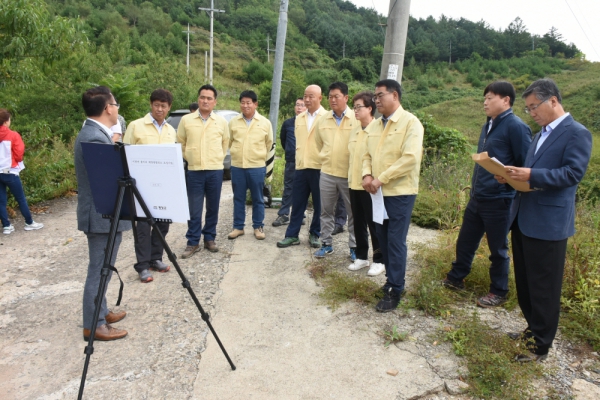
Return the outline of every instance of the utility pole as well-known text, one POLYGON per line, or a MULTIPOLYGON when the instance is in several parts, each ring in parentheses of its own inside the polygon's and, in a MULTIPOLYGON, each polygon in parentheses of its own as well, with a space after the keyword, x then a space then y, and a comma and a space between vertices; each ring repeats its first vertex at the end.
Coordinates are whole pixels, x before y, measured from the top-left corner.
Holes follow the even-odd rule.
POLYGON ((284 60, 285 45, 288 19, 288 0, 281 0, 280 4, 278 28, 277 27, 276 47, 274 63, 274 68, 272 86, 269 119, 273 128, 274 144, 275 142, 278 123, 279 108, 281 89, 284 60))
POLYGON ((190 61, 189 63, 190 55, 190 34, 192 34, 195 32, 191 31, 190 32, 190 27, 188 22, 188 27, 186 31, 182 31, 183 33, 187 33, 187 57, 186 59, 187 73, 189 76, 189 69, 190 61))
POLYGON ((214 0, 211 0, 211 8, 199 8, 199 10, 208 12, 210 16, 210 71, 209 82, 212 86, 213 82, 213 39, 214 41, 213 34, 213 28, 214 12, 224 13, 226 10, 214 9, 214 0))
POLYGON ((393 79, 401 83, 405 49, 408 30, 408 26, 410 6, 410 0, 392 0, 390 3, 386 32, 380 79, 393 79))
POLYGON ((344 40, 342 49, 343 51, 343 57, 342 57, 344 60, 345 56, 345 42, 344 40))
MULTIPOLYGON (((275 157, 276 140, 277 132, 282 77, 284 60, 285 44, 287 30, 288 12, 288 0, 281 0, 280 5, 279 18, 277 32, 272 86, 271 95, 269 119, 273 128, 273 144, 267 156, 266 167, 266 182, 271 182, 273 177, 273 172, 275 157)), ((263 197, 266 204, 271 204, 271 184, 265 184, 263 197)))
POLYGON ((267 44, 267 49, 268 63, 270 63, 270 52, 276 52, 276 49, 270 49, 270 39, 271 41, 269 34, 267 34, 267 40, 266 38, 267 44))
POLYGON ((208 77, 208 53, 209 52, 205 51, 205 82, 208 77))
POLYGON ((451 39, 450 37, 450 42, 449 57, 449 65, 451 65, 451 61, 452 49, 452 44, 451 39))

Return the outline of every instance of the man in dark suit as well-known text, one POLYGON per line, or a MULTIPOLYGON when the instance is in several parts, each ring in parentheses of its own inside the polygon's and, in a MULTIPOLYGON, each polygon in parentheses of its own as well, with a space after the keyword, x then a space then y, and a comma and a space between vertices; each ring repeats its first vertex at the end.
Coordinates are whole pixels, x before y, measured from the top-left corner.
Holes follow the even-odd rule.
POLYGON ((289 223, 289 216, 292 203, 292 192, 295 169, 296 137, 295 139, 295 124, 296 116, 305 111, 306 109, 303 98, 297 98, 294 109, 295 116, 283 122, 280 133, 280 141, 285 153, 285 157, 284 186, 281 206, 278 212, 278 218, 271 224, 276 227, 281 226, 289 223))
MULTIPOLYGON (((508 176, 518 181, 529 182, 531 191, 518 193, 511 209, 513 260, 518 301, 528 326, 523 333, 509 334, 512 338, 521 338, 527 340, 529 353, 517 355, 516 362, 542 361, 546 358, 558 328, 562 283, 568 238, 574 234, 575 202, 577 187, 585 173, 591 156, 592 142, 591 133, 562 108, 560 91, 551 79, 541 79, 532 83, 522 95, 526 104, 525 110, 543 129, 534 137, 523 167, 505 166, 508 176)), ((506 182, 502 177, 496 177, 501 184, 506 182)))
MULTIPOLYGON (((481 307, 497 307, 507 302, 510 264, 508 240, 510 206, 516 193, 511 186, 498 184, 493 175, 478 164, 475 164, 471 182, 470 199, 465 209, 463 221, 456 244, 456 256, 451 269, 442 283, 445 287, 456 290, 465 290, 464 279, 471 273, 473 258, 485 233, 490 253, 490 288, 488 294, 477 299, 477 304, 481 307)), ((516 95, 513 85, 505 81, 496 81, 489 84, 484 90, 484 110, 487 117, 479 138, 477 153, 488 152, 489 157, 494 157, 505 165, 523 166, 531 141, 531 130, 521 119, 514 114, 512 108, 516 95)))
MULTIPOLYGON (((100 282, 100 274, 104 260, 104 250, 107 245, 109 235, 110 221, 101 217, 95 209, 88 177, 83 158, 81 143, 88 142, 112 144, 110 126, 117 124, 117 120, 119 106, 116 102, 114 97, 107 87, 100 86, 87 90, 82 97, 82 104, 85 112, 88 117, 77 137, 74 148, 75 158, 75 169, 78 186, 78 198, 77 213, 78 229, 85 233, 88 241, 89 260, 87 276, 84 289, 83 302, 83 330, 84 340, 89 339, 95 306, 94 300, 97 294, 100 282)), ((105 292, 102 296, 101 307, 97 327, 95 333, 95 340, 101 340, 105 341, 123 338, 127 335, 127 331, 115 328, 110 325, 123 319, 127 313, 123 311, 115 313, 107 309, 105 292)), ((121 221, 118 226, 118 230, 111 262, 114 265, 121 240, 121 232, 131 229, 131 222, 121 221)), ((107 279, 110 281, 112 271, 107 279)))

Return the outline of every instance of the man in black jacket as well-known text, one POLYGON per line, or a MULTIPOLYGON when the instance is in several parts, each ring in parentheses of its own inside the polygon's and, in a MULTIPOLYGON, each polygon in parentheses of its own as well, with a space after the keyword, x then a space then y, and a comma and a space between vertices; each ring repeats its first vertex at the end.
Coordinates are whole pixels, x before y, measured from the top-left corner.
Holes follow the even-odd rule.
MULTIPOLYGON (((285 152, 285 158, 286 162, 284 174, 284 187, 281 206, 278 212, 278 218, 271 224, 276 227, 289 223, 289 215, 292 202, 292 191, 295 168, 296 139, 295 136, 295 116, 284 121, 281 128, 280 137, 281 144, 285 152)), ((306 110, 303 98, 297 98, 294 109, 296 115, 301 113, 306 110)))
MULTIPOLYGON (((475 164, 471 185, 470 198, 464 213, 463 222, 456 245, 456 258, 442 285, 448 288, 461 290, 465 288, 464 279, 470 272, 474 255, 485 232, 490 252, 490 292, 477 300, 477 304, 482 307, 495 307, 506 303, 508 288, 508 279, 510 259, 508 253, 509 211, 516 192, 509 184, 501 184, 488 172, 479 165, 475 164)), ((484 110, 488 118, 482 129, 478 145, 478 153, 488 152, 489 157, 494 157, 505 165, 523 166, 531 141, 531 130, 522 120, 513 114, 512 108, 516 95, 514 87, 509 82, 497 81, 488 85, 484 91, 484 110)))

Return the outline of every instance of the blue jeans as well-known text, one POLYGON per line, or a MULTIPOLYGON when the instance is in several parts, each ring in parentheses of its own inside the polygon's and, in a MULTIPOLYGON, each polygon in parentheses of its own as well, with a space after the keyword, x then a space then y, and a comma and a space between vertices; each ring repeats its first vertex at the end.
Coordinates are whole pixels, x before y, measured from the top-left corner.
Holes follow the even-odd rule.
POLYGON ((234 216, 233 225, 234 229, 244 230, 246 211, 245 206, 247 190, 250 190, 252 202, 252 221, 253 230, 264 226, 265 211, 263 193, 264 182, 266 171, 266 167, 252 168, 240 168, 231 166, 232 185, 234 198, 234 216))
POLYGON ((288 216, 292 205, 292 201, 293 185, 295 170, 295 162, 286 162, 285 166, 284 175, 284 185, 282 199, 281 207, 278 213, 279 217, 283 215, 288 216))
POLYGON ((24 218, 27 224, 31 224, 33 220, 26 200, 21 181, 19 176, 11 173, 0 173, 0 217, 3 227, 9 226, 10 222, 8 218, 7 205, 7 188, 10 190, 18 204, 20 211, 24 218))
POLYGON ((320 226, 321 204, 319 181, 320 181, 320 170, 314 169, 302 169, 296 171, 294 177, 292 207, 290 222, 286 231, 285 237, 293 237, 297 238, 299 235, 304 214, 308 204, 309 195, 312 195, 313 205, 314 210, 311 224, 309 230, 310 233, 318 237, 320 236, 320 226))
POLYGON ((223 170, 200 170, 196 171, 188 170, 186 174, 188 199, 190 212, 190 219, 188 222, 188 229, 186 236, 188 246, 194 246, 198 245, 202 233, 205 241, 214 241, 216 237, 216 228, 218 221, 219 206, 223 177, 223 170), (203 204, 206 197, 206 210, 204 227, 202 227, 202 220, 203 204))
POLYGON ((389 219, 385 220, 383 225, 375 224, 385 266, 387 279, 385 285, 387 287, 392 287, 396 292, 401 293, 405 288, 405 280, 407 251, 406 240, 416 195, 401 195, 397 196, 388 196, 384 197, 384 203, 389 219))
POLYGON ((513 200, 508 198, 492 199, 479 199, 471 198, 465 210, 462 224, 456 245, 456 259, 452 263, 452 268, 446 277, 452 281, 460 282, 470 273, 474 257, 484 233, 486 235, 490 252, 489 258, 491 262, 490 271, 490 292, 499 296, 506 296, 508 292, 508 282, 510 258, 508 252, 509 211, 513 200))

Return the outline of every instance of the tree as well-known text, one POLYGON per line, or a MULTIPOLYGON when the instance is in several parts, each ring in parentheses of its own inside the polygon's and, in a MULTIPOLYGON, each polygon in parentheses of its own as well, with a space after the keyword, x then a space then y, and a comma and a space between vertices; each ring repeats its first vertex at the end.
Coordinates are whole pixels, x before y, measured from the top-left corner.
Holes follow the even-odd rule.
POLYGON ((33 75, 39 73, 40 68, 62 58, 70 53, 78 46, 86 42, 74 20, 57 16, 51 17, 44 1, 40 0, 0 0, 0 57, 2 61, 0 65, 0 85, 4 87, 9 79, 16 79, 24 82, 31 79, 33 75))

